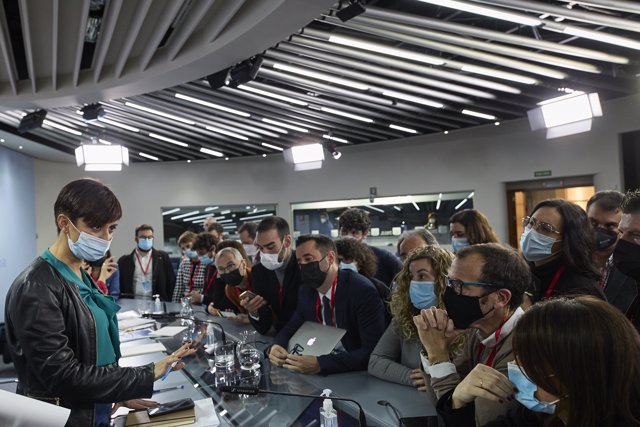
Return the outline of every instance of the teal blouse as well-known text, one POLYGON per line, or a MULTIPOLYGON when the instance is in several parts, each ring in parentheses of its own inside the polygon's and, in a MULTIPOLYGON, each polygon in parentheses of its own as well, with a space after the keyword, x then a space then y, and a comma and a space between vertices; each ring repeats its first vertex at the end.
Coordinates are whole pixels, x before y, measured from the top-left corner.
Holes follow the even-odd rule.
POLYGON ((113 298, 102 294, 99 290, 93 283, 86 272, 82 269, 82 280, 75 274, 71 268, 57 258, 48 249, 43 252, 42 258, 55 268, 66 280, 73 283, 78 286, 80 294, 93 316, 96 332, 96 343, 97 353, 96 362, 97 366, 103 366, 115 363, 120 357, 119 345, 120 347, 119 334, 116 313, 120 310, 120 306, 114 302, 113 298))

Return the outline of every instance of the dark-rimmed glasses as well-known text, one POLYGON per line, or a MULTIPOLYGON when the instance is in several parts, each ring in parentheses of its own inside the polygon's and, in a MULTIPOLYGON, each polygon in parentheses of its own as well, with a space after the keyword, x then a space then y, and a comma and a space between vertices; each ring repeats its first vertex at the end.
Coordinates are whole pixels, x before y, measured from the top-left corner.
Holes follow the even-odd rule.
POLYGON ((471 281, 464 281, 457 279, 450 278, 449 276, 445 276, 446 285, 454 291, 458 295, 462 295, 462 290, 464 286, 471 285, 480 286, 486 288, 492 288, 497 289, 501 287, 497 285, 488 283, 471 281))

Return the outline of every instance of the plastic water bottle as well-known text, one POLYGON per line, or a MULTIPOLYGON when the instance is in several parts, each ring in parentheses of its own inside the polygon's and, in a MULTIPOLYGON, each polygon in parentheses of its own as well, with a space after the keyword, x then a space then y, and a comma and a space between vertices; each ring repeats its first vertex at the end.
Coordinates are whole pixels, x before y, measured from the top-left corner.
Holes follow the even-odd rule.
MULTIPOLYGON (((332 400, 327 398, 323 400, 322 408, 320 408, 320 427, 338 427, 338 422, 337 413, 333 407, 332 400)), ((326 388, 321 395, 324 396, 329 397, 331 390, 326 388)))
POLYGON ((154 307, 154 313, 163 313, 163 308, 162 303, 160 299, 160 295, 156 294, 157 295, 154 295, 155 300, 154 307))

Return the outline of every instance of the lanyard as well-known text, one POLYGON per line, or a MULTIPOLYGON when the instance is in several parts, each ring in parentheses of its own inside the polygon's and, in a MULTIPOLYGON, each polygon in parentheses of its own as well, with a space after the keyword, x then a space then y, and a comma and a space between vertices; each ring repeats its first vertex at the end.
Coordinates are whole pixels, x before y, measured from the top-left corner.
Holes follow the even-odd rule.
MULTIPOLYGON (((335 317, 334 313, 335 307, 335 291, 338 280, 337 275, 332 284, 331 291, 331 304, 330 302, 331 310, 331 314, 332 318, 331 320, 336 327, 337 325, 333 320, 335 317)), ((316 301, 316 305, 315 309, 316 313, 316 318, 319 324, 323 322, 320 316, 320 311, 321 301, 319 293, 316 301)))
POLYGON ((217 270, 212 268, 211 268, 207 270, 207 272, 213 270, 213 273, 209 279, 205 279, 205 283, 206 283, 202 293, 204 294, 208 294, 208 292, 213 282, 216 280, 217 276, 217 270))
POLYGON ((136 251, 135 255, 139 266, 144 276, 146 277, 149 270, 152 258, 151 254, 149 254, 149 259, 146 268, 143 268, 140 258, 136 251))
MULTIPOLYGON (((485 364, 490 367, 493 367, 494 360, 497 353, 498 344, 502 328, 505 322, 503 322, 500 326, 495 333, 495 344, 487 359, 485 364)), ((485 349, 485 345, 481 343, 478 348, 477 358, 480 362, 480 358, 485 349)))
POLYGON ((189 288, 189 292, 193 291, 194 283, 194 276, 197 276, 199 270, 202 264, 198 263, 196 267, 195 272, 193 271, 194 265, 193 261, 192 263, 191 261, 190 272, 189 288))
POLYGON ((554 289, 565 270, 565 266, 561 265, 556 272, 553 278, 553 279, 544 294, 543 300, 547 300, 548 299, 552 296, 554 289))

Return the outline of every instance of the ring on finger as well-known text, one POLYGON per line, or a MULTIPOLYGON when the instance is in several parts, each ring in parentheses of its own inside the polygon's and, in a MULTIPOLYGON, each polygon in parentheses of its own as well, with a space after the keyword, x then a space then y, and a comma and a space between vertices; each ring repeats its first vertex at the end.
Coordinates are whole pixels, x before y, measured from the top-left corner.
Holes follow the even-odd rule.
POLYGON ((483 388, 483 379, 480 379, 480 388, 483 388))

